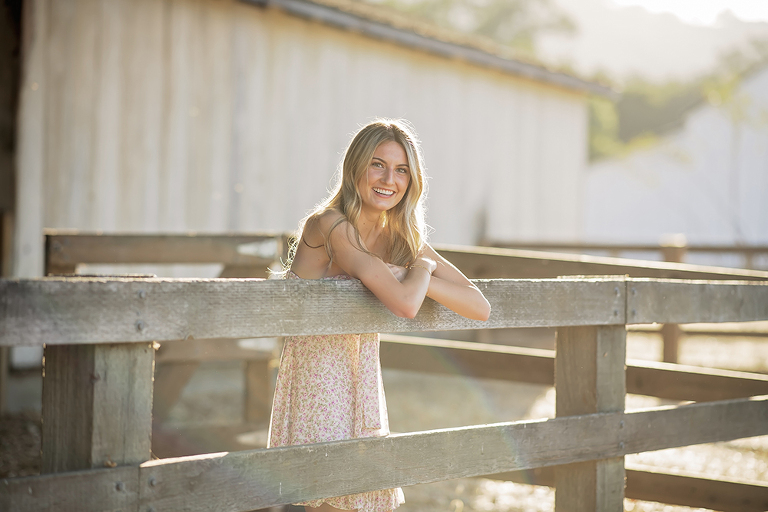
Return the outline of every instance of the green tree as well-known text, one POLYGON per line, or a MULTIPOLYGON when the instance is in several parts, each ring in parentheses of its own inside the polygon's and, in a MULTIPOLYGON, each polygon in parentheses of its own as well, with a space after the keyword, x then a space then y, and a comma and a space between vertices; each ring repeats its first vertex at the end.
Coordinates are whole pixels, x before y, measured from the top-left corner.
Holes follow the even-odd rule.
POLYGON ((516 48, 531 55, 535 53, 534 36, 543 31, 566 33, 572 33, 576 30, 573 22, 550 0, 365 0, 368 2, 389 7, 420 20, 445 28, 486 37, 498 43, 516 48))

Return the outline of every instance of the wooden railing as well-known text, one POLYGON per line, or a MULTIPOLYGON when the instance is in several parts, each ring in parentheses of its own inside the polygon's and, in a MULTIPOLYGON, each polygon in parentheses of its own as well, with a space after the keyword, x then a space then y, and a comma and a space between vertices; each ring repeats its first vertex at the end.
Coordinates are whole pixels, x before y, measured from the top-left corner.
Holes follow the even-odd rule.
MULTIPOLYGON (((765 376, 680 369, 673 365, 626 365, 626 325, 651 323, 734 322, 768 320, 768 283, 739 281, 719 282, 621 278, 581 278, 475 281, 494 308, 488 322, 467 321, 428 299, 414 320, 395 318, 360 283, 349 281, 280 281, 237 279, 189 279, 69 277, 0 281, 0 346, 46 346, 43 409, 43 475, 0 481, 0 510, 250 510, 312 499, 470 476, 516 477, 513 472, 546 468, 535 477, 556 487, 556 510, 621 510, 626 484, 648 487, 655 477, 657 494, 677 476, 625 469, 625 454, 768 434, 768 399, 766 387, 765 376), (269 337, 291 335, 380 331, 389 333, 535 326, 557 328, 556 350, 551 353, 392 338, 382 346, 382 359, 390 365, 430 371, 429 358, 413 355, 426 346, 457 358, 470 375, 556 383, 556 419, 496 424, 282 448, 150 460, 153 343, 174 340, 269 337), (712 401, 638 411, 623 410, 627 390, 712 401), (693 396, 690 390, 718 386, 729 391, 723 395, 693 396)), ((720 484, 739 493, 716 495, 709 506, 720 509, 766 510, 768 499, 765 484, 698 480, 710 490, 720 484)))
MULTIPOLYGON (((195 234, 181 235, 114 235, 48 230, 46 234, 46 274, 71 274, 82 264, 143 264, 215 263, 224 265, 220 277, 264 277, 268 266, 281 258, 285 258, 288 234, 275 233, 208 235, 195 234)), ((632 277, 720 280, 768 280, 768 272, 666 262, 657 262, 541 252, 527 250, 437 245, 437 249, 471 278, 549 278, 578 275, 625 275, 632 277)), ((247 421, 263 421, 265 414, 265 397, 254 389, 263 385, 264 361, 251 352, 242 356, 254 358, 246 367, 246 381, 256 383, 249 386, 246 401, 247 421)), ((157 409, 159 417, 175 400, 183 384, 194 369, 194 362, 177 363, 162 372, 159 378, 163 381, 157 409)), ((657 331, 663 338, 663 361, 678 362, 680 338, 686 333, 676 324, 665 324, 657 331)), ((551 244, 545 247, 568 247, 564 245, 551 244)), ((668 256, 673 259, 681 255, 675 253, 668 256)), ((718 335, 729 336, 724 329, 718 335)), ((768 332, 752 334, 768 336, 768 332)))
POLYGON ((717 256, 737 256, 741 261, 740 267, 750 269, 757 269, 755 259, 761 256, 768 257, 768 245, 746 245, 688 244, 684 241, 678 241, 673 237, 667 242, 663 242, 657 245, 649 244, 623 244, 589 243, 545 242, 507 242, 490 240, 483 244, 494 247, 563 253, 573 253, 580 254, 597 252, 612 257, 621 257, 629 253, 658 254, 664 262, 684 262, 689 254, 705 254, 717 256))

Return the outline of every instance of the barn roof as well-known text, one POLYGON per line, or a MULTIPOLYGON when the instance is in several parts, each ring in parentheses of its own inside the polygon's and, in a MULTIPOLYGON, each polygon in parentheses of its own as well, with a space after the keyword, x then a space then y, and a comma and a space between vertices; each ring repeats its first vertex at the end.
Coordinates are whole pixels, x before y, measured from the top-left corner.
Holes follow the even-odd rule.
POLYGON ((581 92, 606 96, 612 96, 616 93, 607 86, 586 80, 565 72, 552 69, 542 64, 523 59, 513 53, 512 49, 480 37, 462 34, 419 22, 400 14, 361 1, 347 0, 243 0, 249 3, 265 6, 277 7, 290 14, 400 45, 448 58, 461 60, 507 73, 581 92))

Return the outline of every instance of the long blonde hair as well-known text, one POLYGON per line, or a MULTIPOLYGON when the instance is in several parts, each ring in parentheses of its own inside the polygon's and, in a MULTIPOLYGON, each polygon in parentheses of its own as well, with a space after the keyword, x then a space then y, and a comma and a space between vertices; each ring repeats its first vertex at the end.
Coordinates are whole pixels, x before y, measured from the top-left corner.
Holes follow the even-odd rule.
POLYGON ((384 222, 390 237, 388 258, 390 263, 405 266, 412 262, 426 241, 425 207, 426 183, 423 160, 419 140, 408 122, 401 119, 377 119, 358 130, 345 151, 337 177, 337 182, 330 195, 318 204, 309 215, 302 220, 290 247, 287 260, 284 264, 284 272, 290 268, 306 223, 329 210, 339 211, 343 216, 332 225, 328 233, 324 234, 326 251, 330 260, 329 267, 333 261, 333 251, 329 241, 331 232, 345 219, 353 226, 357 245, 360 250, 367 252, 362 243, 358 229, 358 223, 362 207, 362 198, 357 184, 366 173, 375 151, 383 142, 394 141, 402 146, 407 156, 410 172, 410 179, 405 195, 395 207, 383 213, 384 222))

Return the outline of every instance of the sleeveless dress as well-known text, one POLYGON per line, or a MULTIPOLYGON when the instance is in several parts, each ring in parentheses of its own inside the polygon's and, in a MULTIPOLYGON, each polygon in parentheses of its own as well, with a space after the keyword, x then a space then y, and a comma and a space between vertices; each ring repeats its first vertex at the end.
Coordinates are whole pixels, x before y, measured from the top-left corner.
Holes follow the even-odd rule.
MULTIPOLYGON (((382 437, 389 434, 388 418, 380 366, 378 333, 293 336, 285 338, 274 395, 267 447, 276 447, 369 437, 382 437)), ((363 512, 386 512, 394 509, 404 502, 403 490, 396 488, 338 497, 315 500, 299 504, 318 508, 324 502, 339 509, 363 512)), ((348 276, 335 276, 322 279, 354 279, 348 276)), ((289 271, 286 278, 299 278, 289 271)))

